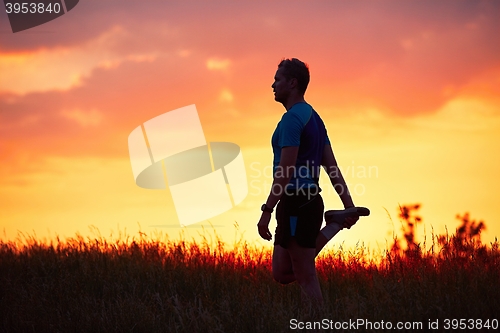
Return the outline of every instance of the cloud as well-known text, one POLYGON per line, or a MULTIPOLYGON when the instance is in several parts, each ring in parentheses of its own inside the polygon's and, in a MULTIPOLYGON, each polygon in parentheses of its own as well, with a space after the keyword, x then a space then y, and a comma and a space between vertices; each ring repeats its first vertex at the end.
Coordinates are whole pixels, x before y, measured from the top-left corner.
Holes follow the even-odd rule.
POLYGON ((219 96, 219 100, 221 101, 228 102, 232 102, 234 98, 234 97, 230 90, 226 89, 223 89, 220 94, 219 96))
POLYGON ((420 127, 425 128, 443 131, 460 131, 465 133, 491 131, 500 129, 500 103, 492 103, 483 99, 465 98, 451 100, 447 103, 435 114, 431 117, 427 115, 414 118, 414 123, 419 125, 420 127))
POLYGON ((153 61, 159 54, 152 52, 137 53, 133 50, 122 53, 116 52, 114 48, 117 44, 126 43, 130 35, 125 29, 119 26, 115 26, 80 45, 74 45, 67 47, 44 48, 15 53, 0 53, 0 70, 1 74, 0 91, 18 94, 25 94, 29 92, 40 92, 54 90, 67 90, 80 85, 83 77, 88 76, 92 70, 99 67, 109 69, 117 66, 123 62, 128 61, 136 62, 153 61))
POLYGON ((207 69, 212 70, 218 70, 223 71, 228 69, 231 63, 232 62, 228 59, 223 59, 211 58, 206 61, 206 65, 207 69))
POLYGON ((95 126, 99 125, 102 121, 103 116, 102 113, 94 109, 88 111, 84 111, 77 109, 71 110, 65 110, 61 111, 61 115, 66 118, 75 121, 83 127, 91 126, 95 126))
POLYGON ((214 118, 223 119, 225 112, 210 114, 217 106, 210 106, 210 101, 221 97, 223 102, 228 102, 233 96, 229 89, 222 84, 213 83, 214 77, 209 75, 201 55, 193 63, 193 56, 186 57, 178 54, 139 58, 125 57, 114 66, 99 66, 91 70, 89 74, 83 77, 79 85, 63 90, 55 90, 31 92, 21 95, 10 93, 0 93, 0 139, 12 142, 15 149, 1 149, 0 155, 3 160, 28 151, 34 161, 49 156, 93 156, 110 157, 127 156, 126 139, 130 131, 139 124, 161 113, 194 103, 198 105, 205 122, 211 122, 214 118))

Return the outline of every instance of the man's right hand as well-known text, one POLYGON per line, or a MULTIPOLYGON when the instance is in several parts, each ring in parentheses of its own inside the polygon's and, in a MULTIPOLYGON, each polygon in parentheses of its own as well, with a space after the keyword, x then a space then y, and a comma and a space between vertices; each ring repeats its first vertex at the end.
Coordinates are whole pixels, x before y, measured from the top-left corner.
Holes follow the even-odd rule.
POLYGON ((259 234, 263 239, 270 241, 272 238, 272 236, 269 230, 269 225, 271 217, 271 213, 267 212, 262 212, 261 218, 260 219, 257 225, 259 234))

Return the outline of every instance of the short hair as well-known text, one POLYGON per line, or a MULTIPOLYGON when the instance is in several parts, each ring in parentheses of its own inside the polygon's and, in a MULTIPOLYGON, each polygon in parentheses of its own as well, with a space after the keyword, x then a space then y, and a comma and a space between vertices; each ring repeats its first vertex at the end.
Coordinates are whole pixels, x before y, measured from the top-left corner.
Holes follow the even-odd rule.
POLYGON ((278 68, 284 68, 283 74, 287 80, 294 78, 298 79, 297 80, 299 92, 304 94, 307 88, 310 78, 309 68, 307 64, 303 62, 296 58, 288 59, 283 58, 279 64, 278 68))

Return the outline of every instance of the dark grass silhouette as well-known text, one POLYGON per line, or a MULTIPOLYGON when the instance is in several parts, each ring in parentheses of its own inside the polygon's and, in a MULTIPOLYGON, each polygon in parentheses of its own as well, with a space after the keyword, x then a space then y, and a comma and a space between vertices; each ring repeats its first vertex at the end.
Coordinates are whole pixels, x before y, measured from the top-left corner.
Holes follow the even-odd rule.
MULTIPOLYGON (((320 255, 316 261, 326 307, 319 311, 301 304, 299 287, 295 284, 283 287, 271 279, 271 252, 240 241, 229 251, 219 239, 199 243, 182 241, 175 242, 150 239, 141 234, 134 239, 125 238, 110 242, 103 238, 85 239, 80 236, 64 241, 57 240, 49 244, 30 238, 14 242, 0 242, 0 331, 7 332, 290 332, 290 319, 347 321, 361 319, 396 323, 404 321, 421 322, 424 330, 430 320, 461 318, 499 320, 500 296, 500 254, 498 242, 487 245, 482 244, 478 236, 469 232, 479 225, 464 215, 463 220, 476 227, 451 235, 436 235, 431 250, 423 250, 414 238, 404 238, 413 242, 412 246, 400 244, 398 250, 391 249, 379 258, 369 258, 367 249, 359 247, 353 252, 332 251, 320 255)), ((408 221, 415 212, 417 208, 409 211, 408 221)))

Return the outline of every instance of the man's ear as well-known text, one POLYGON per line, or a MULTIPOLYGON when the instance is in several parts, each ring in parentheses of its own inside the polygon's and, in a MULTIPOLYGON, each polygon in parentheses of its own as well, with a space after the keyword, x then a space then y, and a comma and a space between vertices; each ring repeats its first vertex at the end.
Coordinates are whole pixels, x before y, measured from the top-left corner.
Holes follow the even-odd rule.
POLYGON ((290 85, 292 89, 296 88, 298 84, 298 82, 296 78, 291 78, 289 81, 290 85))

